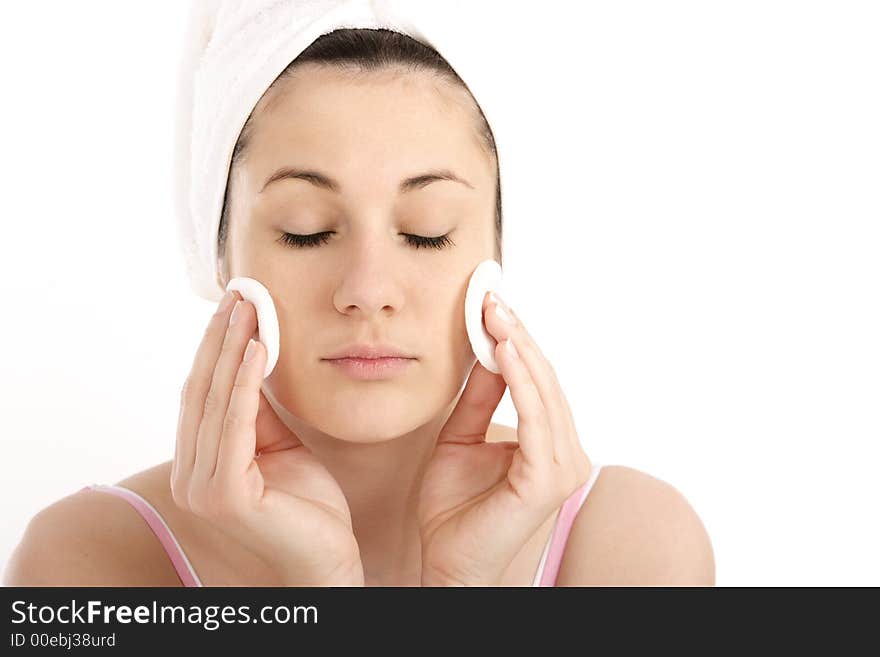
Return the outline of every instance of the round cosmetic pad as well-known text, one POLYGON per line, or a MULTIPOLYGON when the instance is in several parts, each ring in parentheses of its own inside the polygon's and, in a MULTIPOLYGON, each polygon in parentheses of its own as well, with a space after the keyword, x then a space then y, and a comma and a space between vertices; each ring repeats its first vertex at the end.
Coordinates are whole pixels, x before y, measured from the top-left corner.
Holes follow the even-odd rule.
POLYGON ((494 356, 494 351, 497 343, 484 327, 482 306, 485 295, 489 291, 493 291, 503 298, 502 289, 502 269, 495 260, 489 259, 481 262, 475 269, 470 278, 465 298, 465 319, 467 331, 472 350, 481 364, 490 371, 497 374, 501 371, 494 356))
POLYGON ((265 347, 267 351, 267 360, 265 369, 264 378, 268 377, 277 363, 280 347, 280 332, 274 303, 267 289, 255 279, 244 277, 236 277, 229 281, 226 290, 237 290, 244 299, 254 304, 257 314, 258 324, 257 328, 259 340, 265 347))

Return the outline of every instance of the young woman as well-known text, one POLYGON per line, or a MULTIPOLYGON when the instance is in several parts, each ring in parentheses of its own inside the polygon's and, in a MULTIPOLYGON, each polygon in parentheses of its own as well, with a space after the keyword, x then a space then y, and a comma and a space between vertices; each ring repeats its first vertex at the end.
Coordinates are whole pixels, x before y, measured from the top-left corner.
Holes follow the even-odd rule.
POLYGON ((462 313, 467 282, 477 262, 501 258, 500 177, 492 132, 470 91, 436 50, 390 30, 340 29, 316 39, 266 90, 241 131, 230 166, 218 238, 218 286, 238 276, 254 278, 272 292, 283 340, 277 367, 263 380, 267 351, 258 341, 255 306, 230 291, 211 318, 183 389, 174 458, 107 486, 87 487, 35 515, 5 572, 8 585, 313 585, 317 586, 570 585, 713 585, 714 556, 705 528, 676 488, 635 469, 592 463, 581 447, 573 416, 553 369, 518 315, 500 300, 485 296, 483 307, 486 330, 499 342, 495 352, 502 374, 494 374, 474 360, 462 313), (519 418, 515 428, 490 423, 494 411, 508 386, 519 418), (358 358, 384 356, 381 367, 358 358))

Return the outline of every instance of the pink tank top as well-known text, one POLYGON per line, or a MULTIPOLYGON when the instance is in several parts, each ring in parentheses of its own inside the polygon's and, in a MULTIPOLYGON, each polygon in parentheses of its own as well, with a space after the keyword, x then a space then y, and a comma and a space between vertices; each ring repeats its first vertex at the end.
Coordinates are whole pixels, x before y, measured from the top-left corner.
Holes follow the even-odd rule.
MULTIPOLYGON (((557 578, 568 537, 578 512, 585 501, 602 468, 602 464, 593 464, 591 475, 587 481, 573 492, 563 503, 557 516, 549 538, 545 545, 537 571, 533 579, 532 586, 554 587, 557 578)), ((157 538, 168 555, 184 587, 199 587, 203 585, 178 541, 158 511, 144 498, 128 488, 113 485, 91 484, 80 490, 89 489, 116 495, 130 503, 144 519, 157 538)))

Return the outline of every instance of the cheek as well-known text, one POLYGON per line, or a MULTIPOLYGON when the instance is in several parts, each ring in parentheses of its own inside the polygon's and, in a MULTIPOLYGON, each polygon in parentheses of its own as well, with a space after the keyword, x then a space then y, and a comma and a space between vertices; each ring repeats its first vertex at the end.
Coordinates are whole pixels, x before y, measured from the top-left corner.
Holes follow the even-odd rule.
POLYGON ((308 305, 309 301, 302 287, 293 288, 290 283, 286 282, 275 287, 281 292, 276 297, 276 306, 280 336, 279 366, 285 364, 288 371, 287 376, 295 376, 298 369, 321 356, 320 352, 321 340, 316 338, 321 327, 316 325, 316 311, 308 305))
POLYGON ((434 291, 433 301, 425 325, 433 327, 430 349, 436 359, 441 360, 432 364, 441 378, 453 381, 458 379, 462 372, 469 370, 475 358, 472 351, 467 333, 464 310, 465 289, 459 290, 453 287, 434 291))

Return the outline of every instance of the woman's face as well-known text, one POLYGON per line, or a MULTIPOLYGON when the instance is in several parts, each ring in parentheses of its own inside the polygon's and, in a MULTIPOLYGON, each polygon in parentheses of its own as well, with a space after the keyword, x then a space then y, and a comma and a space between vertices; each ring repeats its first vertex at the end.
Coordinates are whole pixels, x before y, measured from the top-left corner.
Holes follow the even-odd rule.
POLYGON ((450 86, 425 73, 395 74, 387 70, 353 75, 331 68, 308 65, 260 101, 255 112, 255 130, 241 166, 233 173, 227 254, 229 276, 253 277, 265 285, 275 301, 281 336, 279 361, 265 384, 287 411, 324 433, 359 442, 386 440, 417 428, 443 412, 456 397, 475 360, 469 346, 463 313, 465 293, 470 274, 480 261, 495 256, 495 169, 478 138, 475 109, 465 90, 450 86), (341 348, 354 343, 394 345, 414 358, 396 377, 375 380, 355 379, 326 359, 341 348), (308 171, 329 178, 334 189, 312 177, 267 180, 282 167, 308 171), (442 248, 416 246, 405 234, 427 237, 447 235, 451 242, 442 248), (285 234, 308 235, 327 232, 313 247, 285 243, 285 234), (429 179, 401 187, 404 180, 442 170, 467 182, 429 179))

